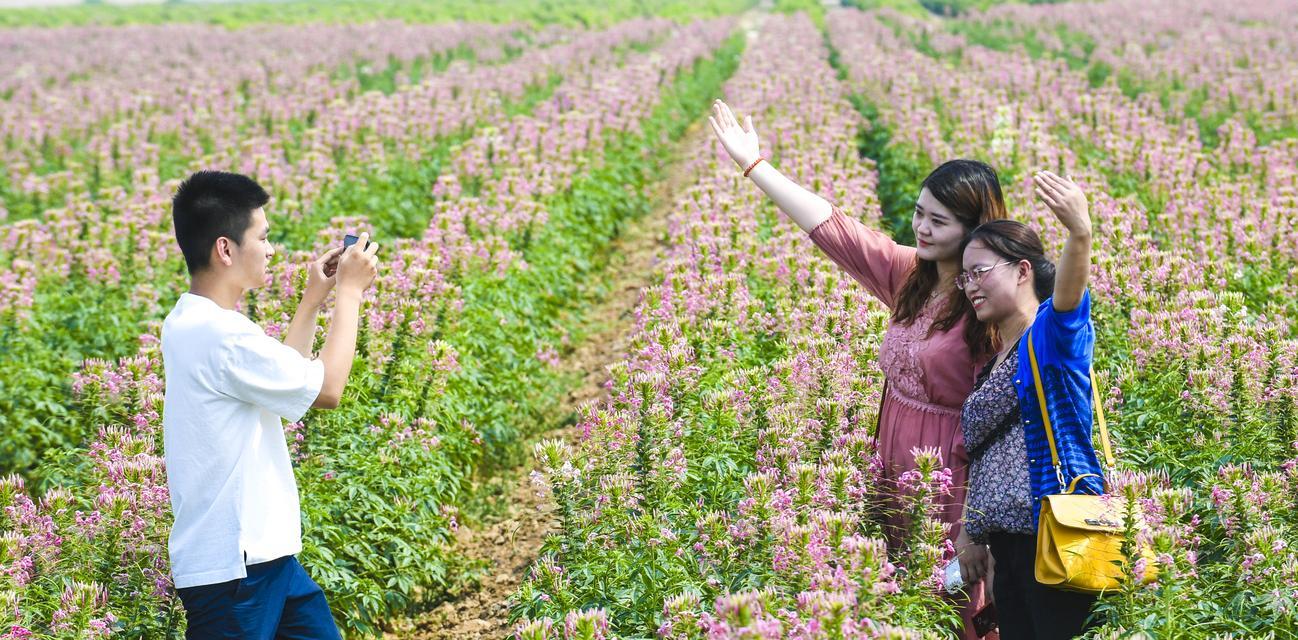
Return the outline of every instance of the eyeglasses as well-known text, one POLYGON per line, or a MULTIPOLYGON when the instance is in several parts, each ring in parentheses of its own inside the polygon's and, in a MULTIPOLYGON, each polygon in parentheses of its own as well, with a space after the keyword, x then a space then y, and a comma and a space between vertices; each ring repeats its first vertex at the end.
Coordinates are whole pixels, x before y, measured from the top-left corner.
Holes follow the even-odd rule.
POLYGON ((1015 262, 1009 261, 1004 261, 988 266, 978 267, 971 270, 961 272, 955 279, 955 285, 958 290, 964 290, 971 283, 980 285, 985 275, 994 269, 1000 266, 1016 264, 1015 262))

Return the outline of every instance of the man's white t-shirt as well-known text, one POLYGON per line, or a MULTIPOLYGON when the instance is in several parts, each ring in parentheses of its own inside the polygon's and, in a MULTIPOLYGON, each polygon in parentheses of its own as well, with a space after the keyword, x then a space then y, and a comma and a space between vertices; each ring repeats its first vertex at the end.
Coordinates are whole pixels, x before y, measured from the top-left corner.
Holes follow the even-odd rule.
POLYGON ((296 350, 271 337, 242 313, 222 308, 211 299, 184 292, 164 322, 161 341, 166 381, 163 417, 165 458, 174 522, 168 545, 174 585, 181 588, 219 583, 246 577, 245 567, 301 552, 301 526, 298 494, 281 419, 299 420, 318 397, 324 378, 324 363, 301 356, 296 350))

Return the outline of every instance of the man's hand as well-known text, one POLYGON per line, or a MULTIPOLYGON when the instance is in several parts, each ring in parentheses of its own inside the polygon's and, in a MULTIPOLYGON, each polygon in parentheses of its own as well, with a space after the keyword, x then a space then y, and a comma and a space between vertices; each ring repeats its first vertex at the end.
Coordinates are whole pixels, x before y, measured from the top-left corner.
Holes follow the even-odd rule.
POLYGON ((320 356, 325 368, 325 380, 313 407, 329 409, 336 408, 340 403, 354 359, 363 291, 372 284, 377 275, 377 244, 369 243, 369 233, 361 233, 357 242, 341 253, 334 276, 338 293, 329 328, 320 356))
POLYGON ((336 284, 335 270, 343 248, 334 248, 309 263, 307 281, 301 300, 287 330, 284 335, 284 343, 295 349, 305 358, 311 358, 318 313, 329 293, 336 284))
POLYGON ((362 292, 372 284, 377 275, 377 243, 368 242, 369 233, 360 233, 358 242, 343 251, 338 262, 335 278, 340 291, 362 292))
POLYGON ((330 290, 334 287, 336 282, 335 275, 339 257, 343 251, 342 247, 338 247, 330 250, 312 261, 309 266, 307 281, 302 299, 303 303, 316 307, 322 305, 330 290))

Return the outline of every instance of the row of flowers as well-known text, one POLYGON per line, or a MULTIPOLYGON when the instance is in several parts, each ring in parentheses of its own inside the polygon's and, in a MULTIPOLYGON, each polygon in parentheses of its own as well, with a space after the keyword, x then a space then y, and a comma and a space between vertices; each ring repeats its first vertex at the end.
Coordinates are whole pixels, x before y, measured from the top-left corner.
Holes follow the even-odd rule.
POLYGON ((1214 128, 1230 116, 1240 116, 1263 137, 1294 136, 1298 113, 1298 50, 1291 35, 1298 24, 1293 12, 1267 0, 1224 2, 1213 0, 1176 0, 1155 5, 1134 0, 1111 0, 1099 3, 1061 3, 1044 9, 1006 3, 970 20, 974 33, 999 32, 1016 42, 1031 39, 1046 52, 1086 66, 1093 83, 1113 77, 1126 92, 1152 90, 1169 113, 1199 118, 1206 127, 1214 128))
POLYGON ((0 37, 20 65, 0 83, 0 131, 5 132, 6 204, 11 211, 28 214, 25 200, 56 207, 70 194, 118 184, 130 189, 132 170, 166 163, 171 170, 184 169, 184 162, 238 143, 239 138, 297 122, 305 122, 328 111, 333 102, 350 100, 361 93, 363 74, 422 61, 462 57, 486 63, 503 58, 507 51, 574 35, 554 27, 534 32, 518 25, 365 23, 356 25, 266 26, 233 31, 211 26, 193 25, 5 30, 0 37))

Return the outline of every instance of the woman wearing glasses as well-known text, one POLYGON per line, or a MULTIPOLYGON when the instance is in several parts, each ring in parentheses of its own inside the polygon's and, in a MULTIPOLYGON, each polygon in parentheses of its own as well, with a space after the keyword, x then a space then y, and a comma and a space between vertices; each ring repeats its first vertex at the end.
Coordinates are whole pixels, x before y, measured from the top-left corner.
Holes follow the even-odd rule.
MULTIPOLYGON (((751 117, 741 126, 727 105, 717 100, 709 121, 716 135, 733 160, 817 246, 893 312, 879 356, 886 383, 880 414, 878 441, 886 479, 895 482, 903 473, 914 468, 913 447, 937 448, 953 476, 953 492, 941 515, 954 537, 958 531, 968 465, 959 420, 962 405, 972 389, 977 371, 993 352, 986 324, 978 321, 971 302, 955 288, 962 243, 975 226, 1007 216, 996 172, 983 162, 953 160, 936 168, 922 183, 912 221, 917 247, 905 246, 845 215, 823 198, 792 182, 762 158, 751 117)), ((908 525, 899 513, 895 496, 884 498, 890 516, 884 526, 891 550, 903 541, 908 525)), ((978 638, 970 619, 983 606, 982 585, 970 581, 970 601, 963 606, 966 638, 978 638)))
POLYGON ((1034 577, 1037 523, 1042 496, 1065 491, 1059 478, 1077 479, 1078 493, 1102 494, 1103 478, 1091 439, 1092 402, 1090 372, 1094 343, 1087 286, 1091 251, 1091 228, 1086 197, 1076 183, 1046 171, 1034 175, 1036 193, 1069 232, 1058 267, 1049 261, 1037 233, 1021 223, 1002 219, 979 226, 963 243, 961 273, 956 282, 972 305, 978 319, 993 327, 1002 348, 983 370, 963 407, 962 428, 971 463, 964 523, 957 541, 962 576, 968 583, 984 577, 994 564, 993 592, 998 611, 1001 638, 1063 639, 1081 634, 1095 596, 1040 585, 1034 577), (1030 362, 1033 356, 1038 364, 1061 462, 1057 470, 1052 462, 1030 362))

